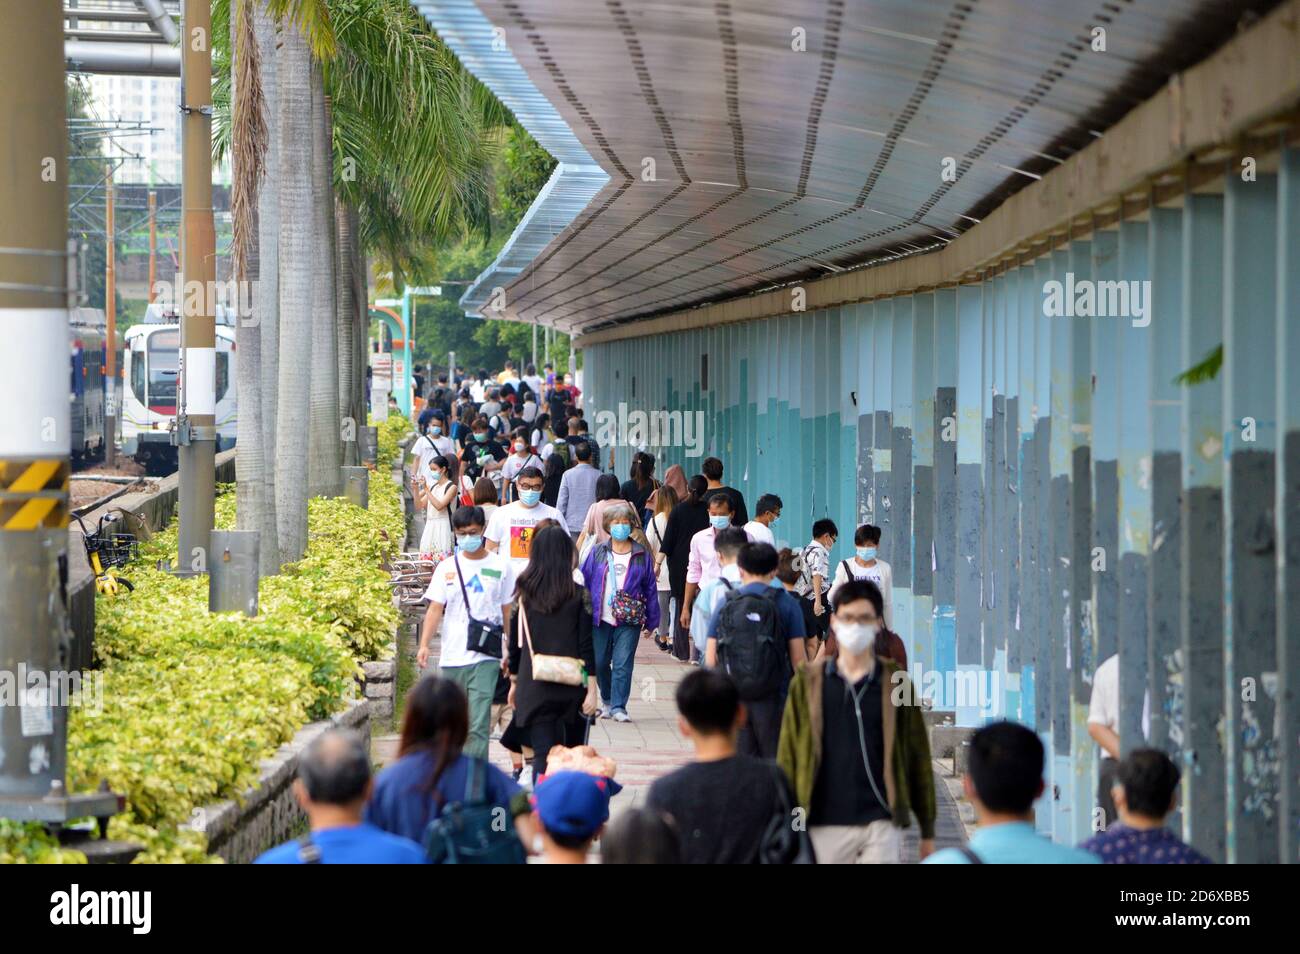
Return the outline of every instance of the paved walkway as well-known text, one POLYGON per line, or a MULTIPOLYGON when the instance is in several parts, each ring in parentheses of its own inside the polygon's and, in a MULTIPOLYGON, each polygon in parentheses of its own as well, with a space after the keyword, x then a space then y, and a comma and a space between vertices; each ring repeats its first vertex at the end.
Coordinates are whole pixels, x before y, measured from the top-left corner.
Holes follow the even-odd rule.
MULTIPOLYGON (((658 778, 691 759, 691 746, 678 730, 678 718, 674 699, 677 685, 692 667, 657 649, 652 639, 641 640, 635 658, 632 692, 628 707, 631 722, 619 723, 607 718, 593 721, 589 742, 602 755, 613 758, 617 764, 616 778, 625 788, 611 803, 611 817, 644 803, 649 786, 658 778)), ((949 775, 948 762, 935 760, 935 783, 937 808, 936 843, 937 849, 964 842, 968 831, 962 817, 970 813, 953 795, 961 792, 949 775)), ((373 754, 376 765, 383 765, 395 758, 397 736, 381 736, 374 739, 373 754)), ((918 832, 914 823, 904 834, 904 861, 918 861, 918 832)), ((510 753, 493 738, 489 751, 490 760, 505 771, 511 771, 510 753)), ((414 644, 409 639, 399 650, 414 654, 414 644)), ((439 649, 435 638, 430 659, 436 661, 439 649)), ((417 516, 414 535, 422 522, 417 516)))

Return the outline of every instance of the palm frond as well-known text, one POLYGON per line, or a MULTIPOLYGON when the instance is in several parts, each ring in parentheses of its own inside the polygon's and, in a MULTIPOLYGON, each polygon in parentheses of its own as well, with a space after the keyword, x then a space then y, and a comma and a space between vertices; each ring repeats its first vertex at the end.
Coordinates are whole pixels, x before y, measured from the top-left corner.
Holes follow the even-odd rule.
POLYGON ((1224 346, 1220 344, 1209 352, 1199 363, 1179 374, 1174 380, 1174 385, 1191 386, 1209 381, 1216 377, 1222 366, 1224 355, 1224 346))
POLYGON ((241 280, 247 275, 247 255, 253 244, 259 183, 265 170, 265 159, 269 142, 261 77, 260 54, 254 31, 252 5, 256 0, 233 0, 231 37, 233 48, 234 97, 231 109, 230 136, 233 175, 231 195, 233 235, 231 255, 233 276, 241 280))

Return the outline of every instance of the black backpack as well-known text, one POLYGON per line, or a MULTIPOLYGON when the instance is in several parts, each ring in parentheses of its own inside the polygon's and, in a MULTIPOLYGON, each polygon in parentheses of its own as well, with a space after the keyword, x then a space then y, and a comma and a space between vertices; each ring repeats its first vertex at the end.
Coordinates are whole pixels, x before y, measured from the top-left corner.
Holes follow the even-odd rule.
POLYGON ((776 601, 780 594, 773 588, 766 586, 761 594, 732 590, 727 593, 719 614, 716 637, 719 666, 736 681, 741 699, 750 701, 769 697, 778 691, 787 670, 788 650, 784 624, 776 601))

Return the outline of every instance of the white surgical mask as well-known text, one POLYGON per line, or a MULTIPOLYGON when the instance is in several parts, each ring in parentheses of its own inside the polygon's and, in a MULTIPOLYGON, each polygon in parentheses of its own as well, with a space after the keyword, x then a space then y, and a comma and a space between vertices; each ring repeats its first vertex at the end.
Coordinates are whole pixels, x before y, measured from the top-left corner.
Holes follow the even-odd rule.
POLYGON ((872 644, 877 632, 877 625, 862 623, 837 623, 834 628, 835 635, 838 643, 848 654, 856 656, 861 654, 872 644))

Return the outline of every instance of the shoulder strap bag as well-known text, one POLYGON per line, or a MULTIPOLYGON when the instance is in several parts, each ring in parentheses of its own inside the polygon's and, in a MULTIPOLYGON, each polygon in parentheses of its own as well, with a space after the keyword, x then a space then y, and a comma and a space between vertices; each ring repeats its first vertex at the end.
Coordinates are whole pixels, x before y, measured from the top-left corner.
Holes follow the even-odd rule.
POLYGON ((461 569, 458 555, 453 554, 452 558, 456 567, 457 575, 465 605, 465 609, 468 620, 467 631, 467 650, 501 659, 504 633, 503 625, 475 619, 471 611, 470 604, 461 569))
POLYGON ((546 654, 538 654, 534 651, 525 607, 521 596, 518 604, 519 630, 519 644, 522 648, 526 644, 531 659, 532 677, 535 681, 581 687, 587 683, 587 675, 583 661, 577 657, 546 654))

